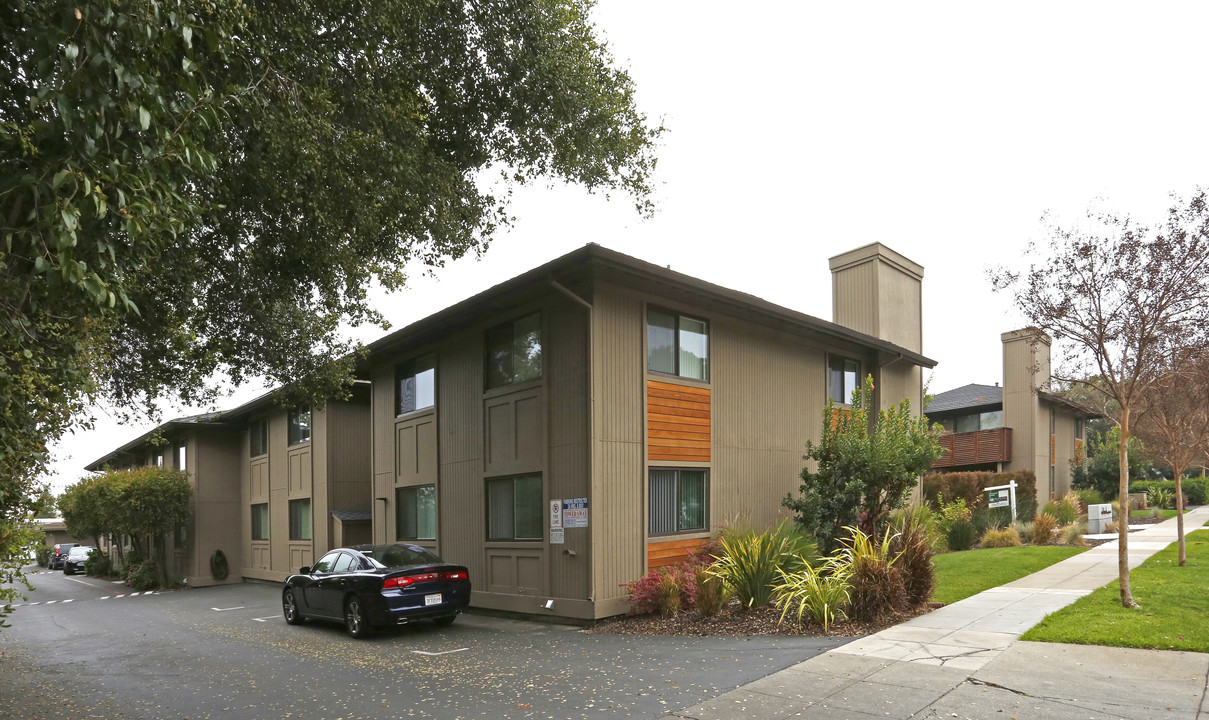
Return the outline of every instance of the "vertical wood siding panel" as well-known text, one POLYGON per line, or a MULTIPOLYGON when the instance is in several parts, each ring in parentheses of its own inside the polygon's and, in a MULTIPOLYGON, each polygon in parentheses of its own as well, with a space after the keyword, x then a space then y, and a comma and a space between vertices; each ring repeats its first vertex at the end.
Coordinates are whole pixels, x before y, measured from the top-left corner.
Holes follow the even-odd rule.
POLYGON ((876 263, 869 262, 839 271, 833 279, 833 317, 835 323, 878 337, 878 295, 876 263))
POLYGON ((563 598, 587 599, 591 592, 591 563, 598 557, 591 552, 590 539, 594 532, 598 505, 592 496, 589 480, 588 455, 588 369, 586 352, 587 330, 587 313, 583 308, 555 295, 548 315, 547 396, 549 458, 546 482, 547 500, 589 496, 589 528, 568 528, 564 530, 565 545, 548 545, 550 595, 563 598))
POLYGON ((270 570, 281 572, 290 572, 290 561, 288 536, 288 482, 289 454, 287 430, 287 412, 280 409, 272 409, 268 415, 269 473, 270 570))
POLYGON ((448 561, 466 565, 470 569, 472 585, 485 588, 483 541, 485 534, 485 509, 482 455, 482 391, 483 387, 481 333, 473 332, 453 338, 441 346, 438 352, 437 395, 437 418, 439 429, 438 533, 440 555, 448 561))
POLYGON ((351 402, 330 403, 328 409, 327 444, 329 449, 328 462, 328 476, 330 505, 329 510, 370 510, 373 493, 370 469, 370 409, 366 400, 354 398, 351 402))

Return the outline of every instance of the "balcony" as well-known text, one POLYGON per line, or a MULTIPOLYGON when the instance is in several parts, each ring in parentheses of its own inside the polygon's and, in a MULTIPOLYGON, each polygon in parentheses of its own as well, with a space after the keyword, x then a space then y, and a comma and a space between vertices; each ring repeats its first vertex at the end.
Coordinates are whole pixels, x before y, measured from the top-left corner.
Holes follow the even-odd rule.
POLYGON ((939 441, 945 452, 933 463, 932 468, 942 468, 991 463, 1010 462, 1012 454, 1012 429, 1007 427, 988 430, 944 434, 939 441))

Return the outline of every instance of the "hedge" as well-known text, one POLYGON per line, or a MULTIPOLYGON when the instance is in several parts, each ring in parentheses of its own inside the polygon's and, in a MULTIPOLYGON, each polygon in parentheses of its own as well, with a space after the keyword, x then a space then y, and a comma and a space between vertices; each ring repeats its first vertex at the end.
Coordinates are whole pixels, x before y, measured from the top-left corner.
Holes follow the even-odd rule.
POLYGON ((986 507, 986 494, 982 491, 988 487, 1007 485, 1012 481, 1017 482, 1017 512, 1019 517, 1026 520, 1032 517, 1036 506, 1036 477, 1032 471, 1020 471, 1000 473, 982 471, 976 472, 937 473, 925 475, 922 482, 923 500, 934 509, 938 509, 938 494, 942 502, 949 503, 958 498, 964 499, 969 507, 973 509, 986 507))
MULTIPOLYGON (((1206 487, 1209 480, 1201 478, 1188 478, 1181 481, 1181 486, 1189 505, 1202 505, 1206 503, 1207 492, 1206 487)), ((1176 483, 1172 480, 1156 480, 1154 481, 1139 481, 1132 483, 1129 488, 1129 492, 1133 493, 1150 492, 1156 489, 1164 490, 1174 495, 1176 483)))

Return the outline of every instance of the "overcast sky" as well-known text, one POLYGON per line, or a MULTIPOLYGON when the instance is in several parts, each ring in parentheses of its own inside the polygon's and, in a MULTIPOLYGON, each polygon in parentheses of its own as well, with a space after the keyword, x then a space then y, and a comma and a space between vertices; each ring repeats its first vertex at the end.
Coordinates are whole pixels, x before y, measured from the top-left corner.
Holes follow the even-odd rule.
MULTIPOLYGON (((985 271, 997 265, 1022 268, 1028 242, 1046 240, 1043 212, 1077 223, 1092 201, 1148 219, 1162 215, 1172 192, 1184 195, 1209 182, 1204 43, 1209 7, 1202 3, 951 3, 722 3, 652 0, 600 0, 594 18, 620 64, 630 69, 641 109, 668 127, 659 152, 657 211, 651 220, 640 219, 627 199, 588 195, 578 188, 534 186, 518 191, 512 209, 517 223, 494 241, 483 259, 451 262, 432 280, 415 271, 410 291, 374 298, 396 329, 591 241, 821 318, 831 319, 829 256, 878 240, 924 266, 924 354, 938 360, 932 391, 1001 380, 1000 333, 1022 325, 1007 296, 993 293, 985 271)), ((69 436, 56 449, 55 492, 82 475, 84 464, 146 431, 149 426, 116 426, 102 416, 99 430, 69 436)), ((263 387, 237 390, 225 408, 261 393, 263 387)), ((354 335, 368 342, 385 332, 365 327, 354 335)))

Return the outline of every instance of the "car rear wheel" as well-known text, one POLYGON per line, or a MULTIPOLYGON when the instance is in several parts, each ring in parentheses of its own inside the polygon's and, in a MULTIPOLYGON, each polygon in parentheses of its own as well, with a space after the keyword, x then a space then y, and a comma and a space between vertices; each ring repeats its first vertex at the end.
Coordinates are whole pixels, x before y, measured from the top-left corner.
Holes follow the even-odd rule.
POLYGON ((457 616, 455 615, 450 615, 446 616, 442 616, 434 619, 434 625, 441 627, 446 627, 452 624, 455 620, 457 616))
POLYGON ((286 589, 283 594, 283 613, 286 623, 292 625, 298 625, 303 623, 304 619, 301 615, 292 589, 286 589))
POLYGON ((361 599, 354 595, 347 599, 345 605, 345 622, 348 633, 355 638, 364 638, 368 636, 371 631, 365 615, 364 607, 361 599))

